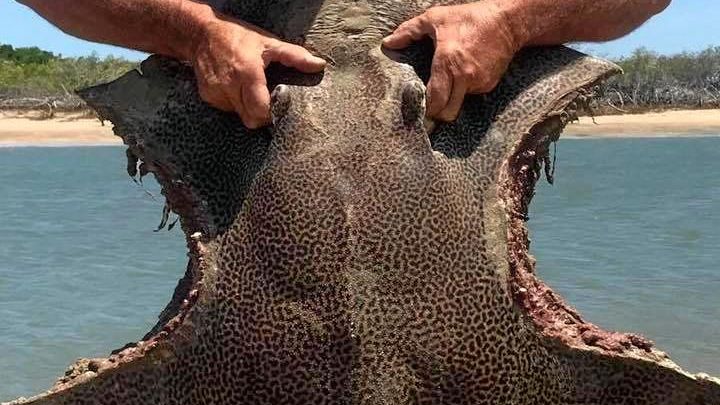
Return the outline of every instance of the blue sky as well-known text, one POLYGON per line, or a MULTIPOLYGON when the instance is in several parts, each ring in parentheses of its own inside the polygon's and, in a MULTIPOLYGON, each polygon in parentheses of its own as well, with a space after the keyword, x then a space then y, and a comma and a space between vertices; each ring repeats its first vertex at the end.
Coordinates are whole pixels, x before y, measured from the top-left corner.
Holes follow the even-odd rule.
MULTIPOLYGON (((720 45, 720 0, 674 0, 670 7, 662 14, 654 18, 639 29, 625 38, 603 44, 583 45, 581 49, 601 56, 612 57, 627 55, 634 49, 641 46, 666 54, 684 51, 699 51, 710 45, 720 45)), ((28 9, 12 0, 0 0, 0 43, 8 43, 14 46, 37 46, 50 51, 68 56, 81 56, 96 52, 102 56, 110 54, 123 56, 137 61, 144 57, 141 53, 75 39, 58 30, 28 9)))

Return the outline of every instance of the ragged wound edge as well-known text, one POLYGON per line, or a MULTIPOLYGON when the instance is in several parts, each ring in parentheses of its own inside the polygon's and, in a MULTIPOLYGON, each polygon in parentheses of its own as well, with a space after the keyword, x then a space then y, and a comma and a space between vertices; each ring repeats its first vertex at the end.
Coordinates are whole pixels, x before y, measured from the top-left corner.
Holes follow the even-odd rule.
MULTIPOLYGON (((570 94, 558 102, 556 108, 539 122, 521 139, 504 168, 501 180, 503 197, 508 215, 508 247, 510 270, 510 286, 515 302, 534 326, 549 342, 551 346, 574 350, 586 350, 611 358, 622 358, 629 362, 636 361, 653 363, 678 373, 678 377, 693 381, 708 391, 708 398, 714 397, 716 391, 720 390, 720 381, 705 374, 692 375, 685 372, 668 358, 666 354, 655 349, 652 342, 639 335, 630 333, 608 332, 582 319, 579 313, 534 274, 535 261, 529 253, 529 235, 525 225, 529 205, 534 194, 535 183, 539 180, 543 162, 549 154, 549 144, 557 141, 564 127, 575 117, 578 97, 585 104, 588 99, 591 85, 570 94)), ((601 78, 597 82, 607 79, 601 78)))
POLYGON ((156 116, 158 106, 162 105, 154 100, 165 99, 172 85, 169 80, 159 80, 163 74, 153 74, 154 79, 150 85, 138 79, 146 74, 145 70, 154 71, 149 74, 164 70, 176 69, 183 64, 159 57, 152 57, 141 64, 140 69, 113 82, 81 90, 77 93, 94 109, 101 118, 114 123, 114 133, 121 138, 128 147, 126 154, 128 160, 127 173, 134 179, 138 176, 142 177, 151 171, 162 186, 162 191, 166 198, 167 208, 176 213, 183 219, 183 227, 188 235, 197 232, 207 233, 208 227, 201 201, 194 195, 176 168, 157 156, 150 155, 142 140, 143 129, 127 123, 123 114, 116 113, 128 109, 114 105, 127 102, 132 103, 136 111, 148 117, 156 116), (112 101, 105 95, 110 92, 114 93, 112 101))
MULTIPOLYGON (((594 109, 593 104, 600 81, 588 87, 576 90, 575 98, 561 111, 557 115, 562 124, 563 128, 570 123, 579 121, 579 112, 586 112, 595 124, 594 115, 594 109)), ((557 156, 557 142, 562 128, 559 133, 553 134, 551 142, 554 147, 552 155, 552 159, 550 158, 549 143, 543 151, 538 151, 541 158, 542 164, 547 182, 552 185, 554 184, 557 156)), ((618 73, 622 74, 621 69, 618 73)))
POLYGON ((720 396, 720 380, 704 373, 692 374, 685 371, 670 359, 667 354, 654 348, 653 342, 637 334, 606 331, 582 318, 578 311, 567 304, 563 298, 535 275, 535 260, 529 253, 529 237, 526 225, 528 208, 533 197, 536 183, 541 178, 542 164, 548 160, 550 144, 557 142, 562 131, 569 122, 577 119, 577 109, 589 107, 597 84, 608 78, 602 77, 559 100, 554 109, 531 128, 518 143, 502 170, 500 191, 508 216, 508 259, 510 267, 509 287, 515 302, 525 317, 547 341, 549 347, 553 347, 580 367, 588 361, 598 374, 588 380, 578 379, 578 386, 591 389, 582 384, 592 384, 603 372, 612 374, 620 361, 629 370, 635 369, 643 373, 661 373, 674 388, 676 397, 667 403, 682 403, 709 404, 720 396))
MULTIPOLYGON (((119 86, 113 90, 117 95, 118 88, 123 89, 125 82, 121 79, 111 84, 98 86, 78 91, 79 95, 95 109, 102 119, 110 120, 115 124, 114 131, 127 144, 128 174, 134 178, 138 173, 138 161, 142 161, 145 168, 153 173, 160 184, 166 199, 166 205, 163 216, 171 209, 180 216, 187 239, 189 261, 185 275, 179 282, 170 302, 160 315, 157 323, 143 339, 114 350, 109 358, 80 359, 70 366, 49 392, 27 400, 21 399, 18 403, 37 400, 50 394, 59 392, 90 380, 98 374, 113 372, 130 363, 147 362, 146 355, 168 341, 172 335, 185 333, 180 330, 197 297, 197 289, 202 287, 202 275, 204 274, 206 250, 202 242, 207 240, 207 222, 200 202, 179 174, 173 168, 147 156, 140 136, 124 124, 123 117, 115 115, 116 107, 97 100, 104 100, 104 94, 110 85, 119 86)), ((150 116, 154 113, 151 100, 143 111, 150 116)), ((152 89, 144 89, 155 93, 163 87, 155 80, 152 89)), ((157 60, 153 60, 150 64, 144 63, 143 67, 154 69, 157 60)), ((138 103, 136 97, 148 96, 141 93, 133 95, 129 100, 138 103)), ((138 71, 125 77, 134 78, 143 74, 138 71)), ((129 86, 129 92, 141 90, 134 86, 129 86)), ((154 350, 153 358, 164 351, 154 350)), ((168 60, 161 63, 173 63, 168 60)))
MULTIPOLYGON (((541 121, 535 124, 520 142, 507 164, 503 180, 504 198, 510 213, 509 246, 513 293, 516 303, 524 309, 537 328, 548 337, 555 338, 572 347, 586 346, 620 354, 631 354, 655 361, 662 361, 668 358, 665 354, 652 349, 654 343, 638 335, 604 331, 595 325, 584 321, 577 311, 565 303, 563 299, 534 275, 535 261, 528 253, 529 237, 525 222, 536 183, 540 177, 543 163, 548 162, 550 144, 557 141, 564 127, 577 116, 578 98, 585 104, 590 96, 587 90, 579 90, 568 95, 558 102, 557 107, 541 121)), ((592 88, 594 83, 584 88, 592 88)))
MULTIPOLYGON (((143 339, 148 339, 162 331, 170 332, 181 323, 189 307, 189 303, 183 302, 191 290, 195 289, 200 285, 202 276, 201 265, 202 259, 200 253, 201 241, 209 239, 211 231, 201 199, 195 195, 189 185, 178 170, 161 157, 152 155, 144 143, 142 135, 145 128, 138 128, 139 119, 128 123, 123 112, 128 108, 117 104, 130 103, 139 113, 149 117, 157 116, 157 108, 163 105, 156 100, 165 100, 173 85, 162 72, 182 70, 183 64, 166 58, 153 56, 141 64, 140 69, 125 75, 114 82, 92 87, 78 91, 79 95, 93 108, 101 118, 113 122, 114 126, 113 131, 129 147, 126 151, 128 175, 134 179, 152 173, 162 188, 162 193, 166 199, 158 231, 167 225, 171 211, 177 214, 185 234, 190 258, 184 277, 178 282, 171 301, 162 312, 157 323, 143 339), (145 75, 153 76, 152 83, 148 84, 139 78, 145 75)), ((123 350, 116 350, 113 355, 121 355, 123 350)), ((152 123, 152 119, 147 119, 148 128, 152 123)))

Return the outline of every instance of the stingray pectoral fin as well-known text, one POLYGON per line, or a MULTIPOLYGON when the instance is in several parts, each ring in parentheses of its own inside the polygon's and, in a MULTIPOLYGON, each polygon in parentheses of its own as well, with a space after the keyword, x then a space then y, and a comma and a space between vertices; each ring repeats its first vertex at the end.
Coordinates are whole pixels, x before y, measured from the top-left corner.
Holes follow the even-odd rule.
POLYGON ((581 405, 659 404, 676 405, 720 404, 720 381, 706 376, 688 374, 670 360, 666 354, 654 348, 651 342, 635 334, 609 332, 585 321, 579 314, 536 276, 534 259, 528 254, 529 240, 525 222, 536 182, 540 178, 541 164, 546 160, 549 144, 556 140, 568 122, 576 117, 576 110, 590 98, 596 82, 620 71, 613 64, 560 47, 524 50, 514 61, 507 75, 495 91, 474 103, 468 103, 456 125, 475 130, 458 131, 466 137, 461 143, 449 136, 452 126, 439 127, 433 138, 435 148, 454 158, 477 160, 481 162, 496 151, 505 155, 497 182, 508 220, 509 285, 517 308, 530 323, 544 345, 558 362, 568 383, 563 403, 581 405))
POLYGON ((80 359, 68 368, 66 372, 49 391, 30 398, 20 398, 4 405, 50 405, 71 404, 75 405, 107 403, 112 403, 128 405, 135 404, 162 403, 167 394, 165 389, 169 376, 168 371, 174 357, 170 346, 166 343, 150 342, 138 342, 127 347, 106 359, 80 359))
POLYGON ((496 150, 504 155, 509 154, 532 128, 556 117, 561 118, 553 134, 557 138, 565 125, 575 118, 579 108, 592 98, 594 87, 608 78, 622 72, 618 66, 610 62, 589 56, 562 46, 523 49, 516 55, 507 72, 496 88, 488 94, 467 96, 462 110, 456 122, 441 124, 431 133, 431 141, 435 149, 451 157, 467 158, 474 155, 485 160, 485 154, 489 149, 496 150))
POLYGON ((594 350, 584 350, 569 348, 557 349, 558 359, 564 363, 570 375, 574 392, 569 393, 573 404, 656 404, 689 405, 716 404, 720 403, 720 380, 702 374, 692 375, 680 369, 675 363, 661 356, 653 360, 624 355, 618 356, 594 350))
POLYGON ((104 118, 113 122, 115 134, 121 137, 128 147, 129 175, 135 174, 138 159, 160 182, 169 208, 180 216, 187 239, 190 259, 185 276, 180 282, 171 301, 160 315, 158 323, 142 340, 115 351, 107 359, 81 360, 70 367, 49 392, 27 399, 19 399, 12 404, 84 404, 115 403, 124 405, 166 403, 172 396, 166 388, 179 385, 184 387, 182 368, 175 357, 195 335, 195 328, 193 308, 212 254, 208 252, 215 236, 223 231, 242 208, 246 191, 265 158, 269 143, 269 130, 249 131, 236 115, 219 111, 200 100, 192 70, 187 66, 166 58, 154 56, 144 62, 138 71, 133 71, 112 82, 79 91, 80 96, 104 118))
POLYGON ((115 134, 121 137, 133 156, 142 161, 162 185, 170 209, 179 215, 190 229, 189 233, 199 231, 206 235, 214 235, 224 229, 241 208, 245 193, 265 158, 269 144, 269 129, 248 130, 236 114, 223 112, 213 108, 201 100, 191 67, 161 56, 153 56, 141 64, 140 70, 130 72, 112 82, 82 90, 78 93, 103 118, 113 122, 115 134), (211 183, 199 183, 196 179, 212 179, 211 183))

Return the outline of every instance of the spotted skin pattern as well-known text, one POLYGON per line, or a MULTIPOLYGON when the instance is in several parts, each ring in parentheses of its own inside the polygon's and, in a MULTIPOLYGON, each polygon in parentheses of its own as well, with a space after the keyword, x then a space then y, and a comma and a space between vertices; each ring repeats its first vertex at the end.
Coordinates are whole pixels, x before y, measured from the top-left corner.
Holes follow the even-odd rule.
POLYGON ((141 341, 107 358, 77 363, 50 393, 28 401, 38 404, 536 404, 720 404, 720 387, 715 380, 683 373, 658 351, 633 348, 613 354, 592 345, 571 346, 544 333, 517 301, 512 288, 517 269, 509 248, 521 204, 531 196, 513 194, 514 169, 530 173, 529 190, 537 179, 539 159, 565 123, 571 104, 596 82, 617 71, 615 66, 561 47, 522 50, 498 88, 488 95, 468 97, 459 119, 450 125, 426 122, 424 90, 430 52, 421 44, 401 54, 381 50, 378 41, 398 23, 438 2, 426 1, 321 1, 257 0, 228 2, 225 11, 308 47, 333 62, 321 78, 270 74, 273 84, 272 128, 248 131, 233 114, 218 112, 200 101, 189 67, 155 56, 117 81, 80 93, 102 116, 111 120, 128 146, 132 163, 138 158, 161 182, 169 207, 181 217, 190 253, 189 269, 155 328, 141 341), (530 171, 512 166, 518 156, 530 156, 530 171))

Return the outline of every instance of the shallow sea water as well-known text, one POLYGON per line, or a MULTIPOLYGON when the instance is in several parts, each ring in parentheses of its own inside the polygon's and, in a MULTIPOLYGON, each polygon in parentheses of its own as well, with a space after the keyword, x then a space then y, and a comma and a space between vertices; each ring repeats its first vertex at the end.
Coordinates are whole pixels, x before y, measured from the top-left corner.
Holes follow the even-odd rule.
MULTIPOLYGON (((106 356, 109 351, 141 337, 154 323, 158 313, 168 301, 186 263, 185 248, 180 230, 153 232, 160 219, 163 198, 149 179, 145 189, 134 184, 124 173, 124 149, 117 147, 83 148, 0 148, 0 375, 0 401, 44 391, 78 357, 106 356)), ((538 273, 584 314, 585 318, 606 328, 644 333, 687 369, 720 375, 720 216, 720 137, 685 139, 618 139, 562 140, 558 145, 556 185, 541 184, 530 214, 532 251, 538 258, 538 273)))

